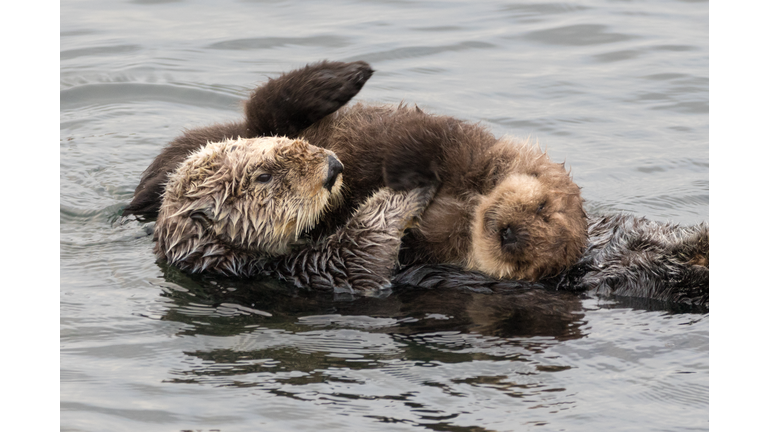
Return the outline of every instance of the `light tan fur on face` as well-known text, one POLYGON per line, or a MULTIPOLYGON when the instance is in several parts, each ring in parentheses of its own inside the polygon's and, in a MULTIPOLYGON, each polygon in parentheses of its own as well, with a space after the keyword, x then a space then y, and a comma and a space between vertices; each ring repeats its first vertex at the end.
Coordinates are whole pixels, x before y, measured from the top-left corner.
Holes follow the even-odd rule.
POLYGON ((189 156, 169 178, 155 231, 156 253, 171 262, 204 269, 211 266, 235 252, 259 255, 278 255, 287 253, 299 240, 301 234, 315 225, 324 212, 341 202, 342 179, 340 174, 330 191, 322 186, 328 176, 328 156, 335 156, 333 152, 310 145, 305 141, 278 137, 229 140, 208 145, 189 156), (267 182, 264 175, 272 176, 267 182))
POLYGON ((586 216, 583 211, 579 188, 574 184, 561 164, 553 164, 540 149, 524 145, 515 161, 510 167, 507 175, 488 193, 480 196, 472 221, 472 249, 468 259, 468 267, 496 277, 529 280, 536 280, 543 277, 553 275, 576 262, 586 245, 586 216))

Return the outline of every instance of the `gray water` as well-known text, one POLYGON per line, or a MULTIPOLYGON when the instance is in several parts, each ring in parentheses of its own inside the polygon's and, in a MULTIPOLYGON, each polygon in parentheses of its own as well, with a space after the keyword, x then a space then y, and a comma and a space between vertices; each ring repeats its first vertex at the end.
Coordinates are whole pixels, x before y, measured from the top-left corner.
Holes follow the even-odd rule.
POLYGON ((709 219, 708 2, 689 1, 635 1, 579 0, 559 3, 487 1, 279 1, 143 0, 111 2, 65 0, 61 4, 60 111, 60 373, 61 429, 71 431, 433 430, 442 431, 528 430, 708 430, 709 405, 709 313, 622 299, 556 297, 537 308, 526 308, 517 296, 397 291, 385 299, 344 300, 293 290, 270 281, 250 282, 189 277, 154 263, 149 225, 119 218, 143 171, 163 146, 183 129, 240 118, 239 103, 256 84, 280 73, 319 59, 366 60, 377 70, 356 100, 415 103, 429 111, 486 123, 497 134, 537 140, 555 161, 565 161, 592 211, 625 211, 655 219, 694 224, 709 219))

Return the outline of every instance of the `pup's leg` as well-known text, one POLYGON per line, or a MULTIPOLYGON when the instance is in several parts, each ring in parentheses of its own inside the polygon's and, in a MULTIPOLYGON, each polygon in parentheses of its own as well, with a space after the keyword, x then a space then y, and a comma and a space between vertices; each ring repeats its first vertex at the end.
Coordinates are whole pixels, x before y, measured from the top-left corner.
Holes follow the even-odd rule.
POLYGON ((399 249, 404 231, 415 223, 435 194, 436 186, 417 188, 407 192, 396 192, 388 188, 381 189, 368 199, 354 214, 346 224, 335 233, 325 238, 320 242, 302 249, 286 257, 282 257, 267 265, 267 271, 298 286, 316 290, 332 290, 336 292, 350 292, 358 294, 373 294, 391 285, 391 279, 396 268, 399 249))
POLYGON ((339 109, 358 93, 374 71, 366 62, 360 61, 349 63, 322 61, 284 74, 260 86, 253 91, 245 106, 248 127, 253 136, 278 135, 293 137, 307 127, 339 109))

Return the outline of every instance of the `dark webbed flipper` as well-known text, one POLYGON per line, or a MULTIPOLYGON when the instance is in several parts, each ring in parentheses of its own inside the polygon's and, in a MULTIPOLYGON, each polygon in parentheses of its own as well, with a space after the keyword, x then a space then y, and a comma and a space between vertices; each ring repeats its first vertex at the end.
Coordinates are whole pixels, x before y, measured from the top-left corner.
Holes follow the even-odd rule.
POLYGON ((248 129, 258 136, 265 135, 280 135, 294 137, 305 128, 338 110, 358 93, 374 71, 366 62, 361 61, 349 63, 323 61, 286 73, 275 79, 271 79, 266 83, 253 91, 245 107, 248 129))
POLYGON ((397 266, 397 259, 403 234, 423 212, 434 195, 436 187, 431 186, 404 192, 396 192, 388 188, 381 189, 367 200, 344 226, 318 243, 266 264, 265 270, 300 287, 316 290, 326 290, 359 294, 373 294, 392 285, 390 281, 397 266))

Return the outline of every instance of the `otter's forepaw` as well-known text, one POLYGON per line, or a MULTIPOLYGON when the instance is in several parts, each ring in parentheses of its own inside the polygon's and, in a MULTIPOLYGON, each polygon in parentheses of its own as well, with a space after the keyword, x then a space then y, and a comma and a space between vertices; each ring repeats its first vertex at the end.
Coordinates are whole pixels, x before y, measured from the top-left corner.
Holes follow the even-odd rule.
POLYGON ((360 293, 369 293, 388 286, 398 264, 398 256, 404 231, 412 226, 430 202, 436 191, 436 187, 424 187, 405 192, 397 192, 387 188, 382 188, 365 202, 356 212, 348 222, 348 224, 333 236, 339 239, 339 248, 347 272, 347 280, 354 291, 360 293))
POLYGON ((307 127, 339 109, 357 94, 374 72, 368 63, 360 61, 350 63, 322 61, 287 73, 268 82, 254 91, 246 105, 246 114, 250 128, 260 134, 294 136, 307 127))
POLYGON ((428 160, 424 157, 410 158, 412 157, 391 157, 383 163, 383 178, 386 186, 396 191, 404 191, 413 189, 433 186, 439 183, 439 176, 437 170, 437 162, 434 160, 428 160))
POLYGON ((414 225, 433 198, 437 189, 436 185, 417 188, 406 191, 395 191, 390 188, 382 188, 367 200, 354 214, 348 225, 361 232, 370 233, 376 232, 385 233, 389 236, 398 240, 402 237, 404 231, 414 225))

